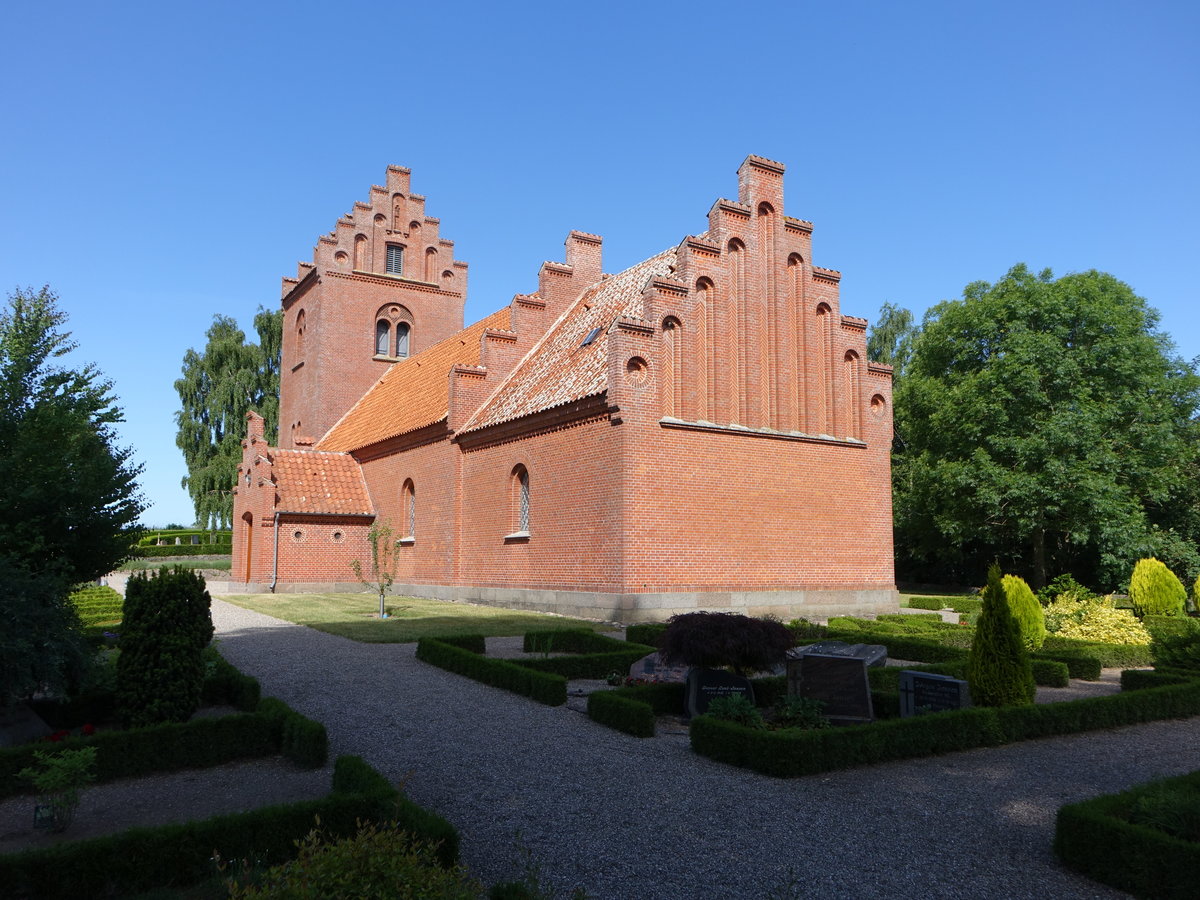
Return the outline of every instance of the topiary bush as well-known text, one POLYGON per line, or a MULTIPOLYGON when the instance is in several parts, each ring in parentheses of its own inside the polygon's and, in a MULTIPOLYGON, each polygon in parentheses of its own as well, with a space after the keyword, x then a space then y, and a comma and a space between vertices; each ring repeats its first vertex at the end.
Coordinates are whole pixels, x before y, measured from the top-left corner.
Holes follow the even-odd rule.
POLYGON ((1151 650, 1156 668, 1166 668, 1200 672, 1200 620, 1188 617, 1172 617, 1165 619, 1159 618, 1150 625, 1150 631, 1153 637, 1151 650))
POLYGON ((672 616, 659 646, 666 665, 684 665, 711 668, 728 666, 740 675, 767 670, 784 662, 787 651, 797 643, 793 632, 777 620, 755 618, 733 613, 696 612, 672 616))
POLYGON ((1006 575, 1002 579, 1002 584, 1009 609, 1016 623, 1023 643, 1028 651, 1034 652, 1040 649, 1045 640, 1047 633, 1042 606, 1027 583, 1020 576, 1006 575))
POLYGON ((1085 586, 1079 583, 1071 574, 1067 573, 1056 577, 1037 592, 1036 596, 1042 605, 1049 605, 1065 596, 1075 600, 1082 601, 1096 597, 1095 593, 1085 586))
POLYGON ((1130 610, 1115 608, 1113 598, 1093 596, 1089 599, 1079 601, 1071 599, 1070 594, 1061 594, 1057 600, 1044 609, 1044 618, 1047 630, 1062 637, 1098 643, 1136 645, 1148 645, 1152 638, 1143 623, 1138 620, 1130 610))
POLYGON ((1131 577, 1129 592, 1136 616, 1140 619, 1148 615, 1182 616, 1186 611, 1186 592, 1181 582, 1165 564, 1154 558, 1145 558, 1138 561, 1131 577))
POLYGON ((202 576, 190 570, 164 568, 152 577, 140 572, 127 583, 121 641, 121 652, 117 662, 117 702, 123 722, 130 728, 162 723, 187 721, 200 705, 205 669, 202 653, 213 635, 210 610, 211 601, 202 576))
POLYGON ((988 573, 988 583, 983 594, 983 606, 968 656, 967 677, 973 702, 976 706, 987 707, 1017 706, 1031 704, 1036 694, 1036 687, 1028 655, 1016 622, 1011 613, 998 565, 993 564, 988 573))

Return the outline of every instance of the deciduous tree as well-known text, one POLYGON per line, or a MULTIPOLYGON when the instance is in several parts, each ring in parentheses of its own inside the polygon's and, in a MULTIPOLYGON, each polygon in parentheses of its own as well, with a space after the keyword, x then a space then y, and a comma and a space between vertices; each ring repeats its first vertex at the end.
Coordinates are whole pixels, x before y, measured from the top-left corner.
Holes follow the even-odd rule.
POLYGON ((178 427, 176 443, 183 453, 189 473, 181 482, 191 495, 199 527, 228 528, 232 517, 232 491, 240 458, 247 411, 254 410, 263 416, 267 441, 274 444, 277 426, 282 312, 259 311, 254 320, 260 343, 249 343, 233 318, 217 315, 206 334, 207 341, 203 354, 189 348, 183 359, 182 377, 174 383, 183 407, 175 416, 178 427))
POLYGON ((1188 536, 1158 525, 1160 517, 1195 496, 1200 376, 1177 357, 1167 336, 1157 329, 1158 316, 1130 287, 1108 274, 1091 271, 1055 279, 1048 270, 1036 276, 1021 265, 995 284, 969 284, 962 299, 938 304, 927 315, 895 399, 896 427, 902 438, 893 465, 898 546, 916 571, 931 563, 944 575, 968 577, 987 556, 997 556, 1041 587, 1051 571, 1072 571, 1116 587, 1137 560, 1171 541, 1186 560, 1188 536))

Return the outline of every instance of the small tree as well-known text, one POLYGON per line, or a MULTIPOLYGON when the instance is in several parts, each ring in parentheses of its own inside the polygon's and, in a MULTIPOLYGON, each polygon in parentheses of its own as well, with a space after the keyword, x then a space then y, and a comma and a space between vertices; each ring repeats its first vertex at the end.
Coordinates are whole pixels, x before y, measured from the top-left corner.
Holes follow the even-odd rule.
POLYGON ((659 646, 663 659, 668 665, 685 665, 701 667, 731 667, 738 676, 768 669, 783 662, 789 649, 795 645, 795 637, 787 627, 775 620, 753 618, 733 613, 695 612, 673 616, 659 646))
POLYGON ((1186 609, 1186 591, 1181 582, 1164 563, 1154 558, 1145 558, 1138 561, 1131 577, 1129 591, 1135 614, 1140 618, 1150 615, 1183 616, 1186 609))
POLYGON ((66 750, 56 753, 34 750, 36 765, 21 770, 17 775, 27 780, 38 794, 39 805, 49 809, 50 829, 55 832, 65 831, 71 823, 83 789, 95 780, 97 748, 93 746, 75 750, 66 750))
POLYGON ((993 707, 1026 705, 1033 702, 1036 692, 1030 661, 1015 620, 1010 611, 999 566, 993 563, 988 573, 988 584, 984 591, 982 608, 969 654, 967 678, 973 702, 977 705, 993 707))
POLYGON ((1010 611, 1017 624, 1022 641, 1028 651, 1032 652, 1041 649, 1047 635, 1043 608, 1025 579, 1012 575, 1005 575, 1002 580, 1006 600, 1010 611))
POLYGON ((379 618, 386 618, 385 595, 395 581, 395 569, 398 562, 397 541, 394 537, 391 525, 385 522, 373 524, 367 535, 372 554, 370 577, 364 575, 363 566, 357 558, 350 563, 353 573, 362 584, 378 592, 379 602, 379 618))
POLYGON ((117 699, 122 718, 131 727, 188 720, 200 705, 204 671, 202 652, 211 640, 213 632, 210 610, 211 601, 202 575, 177 567, 172 570, 162 569, 152 578, 141 572, 127 583, 120 651, 117 666, 117 699))

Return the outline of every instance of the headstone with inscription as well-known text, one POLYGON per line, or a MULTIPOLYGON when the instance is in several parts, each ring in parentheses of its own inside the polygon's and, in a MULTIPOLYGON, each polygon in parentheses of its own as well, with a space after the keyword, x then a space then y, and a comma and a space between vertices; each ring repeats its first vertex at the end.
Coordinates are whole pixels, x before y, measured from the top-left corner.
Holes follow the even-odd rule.
POLYGON ((688 672, 686 683, 686 711, 688 716, 692 717, 704 714, 713 700, 722 697, 743 694, 752 704, 754 700, 753 688, 749 679, 724 670, 693 667, 688 672))
POLYGON ((788 660, 788 695, 813 699, 822 702, 822 713, 835 725, 868 723, 875 720, 865 658, 851 656, 805 653, 797 659, 788 660))
POLYGON ((629 669, 629 677, 653 682, 674 683, 685 683, 689 666, 667 666, 662 661, 660 652, 657 651, 634 662, 629 669))
POLYGON ((927 713, 960 709, 972 706, 968 682, 953 677, 909 670, 903 670, 900 674, 900 711, 902 717, 910 717, 927 713))

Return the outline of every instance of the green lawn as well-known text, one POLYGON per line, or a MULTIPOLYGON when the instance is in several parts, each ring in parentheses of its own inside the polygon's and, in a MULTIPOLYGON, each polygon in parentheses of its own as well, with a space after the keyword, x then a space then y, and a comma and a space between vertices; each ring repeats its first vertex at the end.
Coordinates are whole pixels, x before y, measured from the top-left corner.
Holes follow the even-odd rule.
POLYGON ((329 633, 368 643, 408 643, 427 636, 453 636, 471 634, 490 636, 519 635, 531 630, 600 629, 600 623, 541 613, 391 595, 385 603, 390 618, 378 620, 378 594, 364 593, 326 594, 262 594, 223 596, 219 598, 237 605, 329 633))

